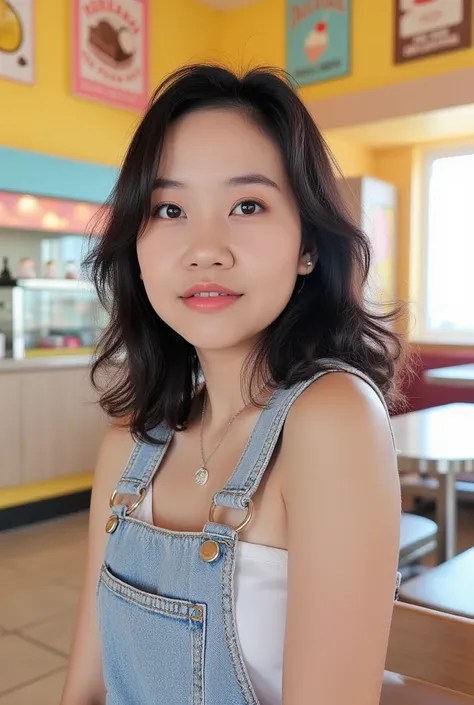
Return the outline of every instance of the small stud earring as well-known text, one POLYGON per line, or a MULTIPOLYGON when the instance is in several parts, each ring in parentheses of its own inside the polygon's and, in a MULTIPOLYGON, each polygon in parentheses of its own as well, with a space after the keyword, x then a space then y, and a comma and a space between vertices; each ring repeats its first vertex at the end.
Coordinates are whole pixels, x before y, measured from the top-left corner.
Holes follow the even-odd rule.
POLYGON ((312 261, 310 260, 309 259, 306 263, 307 267, 311 267, 312 265, 312 261))

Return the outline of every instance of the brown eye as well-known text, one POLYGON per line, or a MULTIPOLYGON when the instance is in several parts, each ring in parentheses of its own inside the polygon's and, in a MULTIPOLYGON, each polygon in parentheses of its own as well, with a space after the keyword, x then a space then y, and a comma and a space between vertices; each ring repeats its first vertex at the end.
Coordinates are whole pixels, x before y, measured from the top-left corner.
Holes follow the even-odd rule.
POLYGON ((233 209, 232 213, 236 215, 252 215, 257 213, 263 210, 263 208, 260 204, 255 201, 251 200, 246 200, 241 202, 233 209))
POLYGON ((163 204, 155 209, 155 217, 166 219, 177 219, 181 217, 183 213, 181 208, 173 204, 163 204))

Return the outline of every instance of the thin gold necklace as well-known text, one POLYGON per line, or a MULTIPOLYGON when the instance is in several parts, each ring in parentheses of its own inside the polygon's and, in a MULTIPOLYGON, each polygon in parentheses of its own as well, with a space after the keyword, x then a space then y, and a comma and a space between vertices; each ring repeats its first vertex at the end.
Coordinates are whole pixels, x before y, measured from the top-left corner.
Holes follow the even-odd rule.
MULTIPOLYGON (((203 486, 207 484, 209 477, 209 472, 206 466, 210 460, 221 446, 225 438, 231 427, 240 414, 248 408, 252 402, 250 401, 244 406, 231 418, 226 427, 221 438, 210 454, 206 457, 204 452, 203 439, 203 426, 205 414, 207 406, 207 393, 205 392, 201 415, 200 436, 200 444, 202 465, 195 471, 195 483, 200 486, 203 486)), ((259 397, 263 389, 258 394, 259 397)))

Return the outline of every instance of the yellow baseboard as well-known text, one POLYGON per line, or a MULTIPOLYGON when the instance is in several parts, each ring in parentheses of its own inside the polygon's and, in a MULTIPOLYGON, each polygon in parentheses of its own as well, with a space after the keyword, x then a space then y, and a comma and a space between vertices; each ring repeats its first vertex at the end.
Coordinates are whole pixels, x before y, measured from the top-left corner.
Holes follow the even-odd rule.
POLYGON ((29 503, 89 490, 91 489, 93 480, 93 472, 84 472, 76 474, 35 483, 26 484, 18 486, 6 488, 0 488, 0 509, 4 509, 29 503))
POLYGON ((95 352, 93 347, 82 347, 78 348, 52 348, 30 349, 25 352, 25 358, 53 357, 83 355, 91 355, 95 352))

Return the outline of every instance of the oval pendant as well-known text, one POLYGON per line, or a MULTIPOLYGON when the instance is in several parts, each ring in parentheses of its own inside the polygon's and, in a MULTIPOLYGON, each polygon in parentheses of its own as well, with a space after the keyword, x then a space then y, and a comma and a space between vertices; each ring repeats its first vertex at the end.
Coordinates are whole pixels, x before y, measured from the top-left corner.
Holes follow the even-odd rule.
POLYGON ((195 481, 197 485, 202 486, 206 484, 208 480, 209 476, 209 474, 206 468, 205 467, 201 467, 196 471, 195 476, 195 481))

